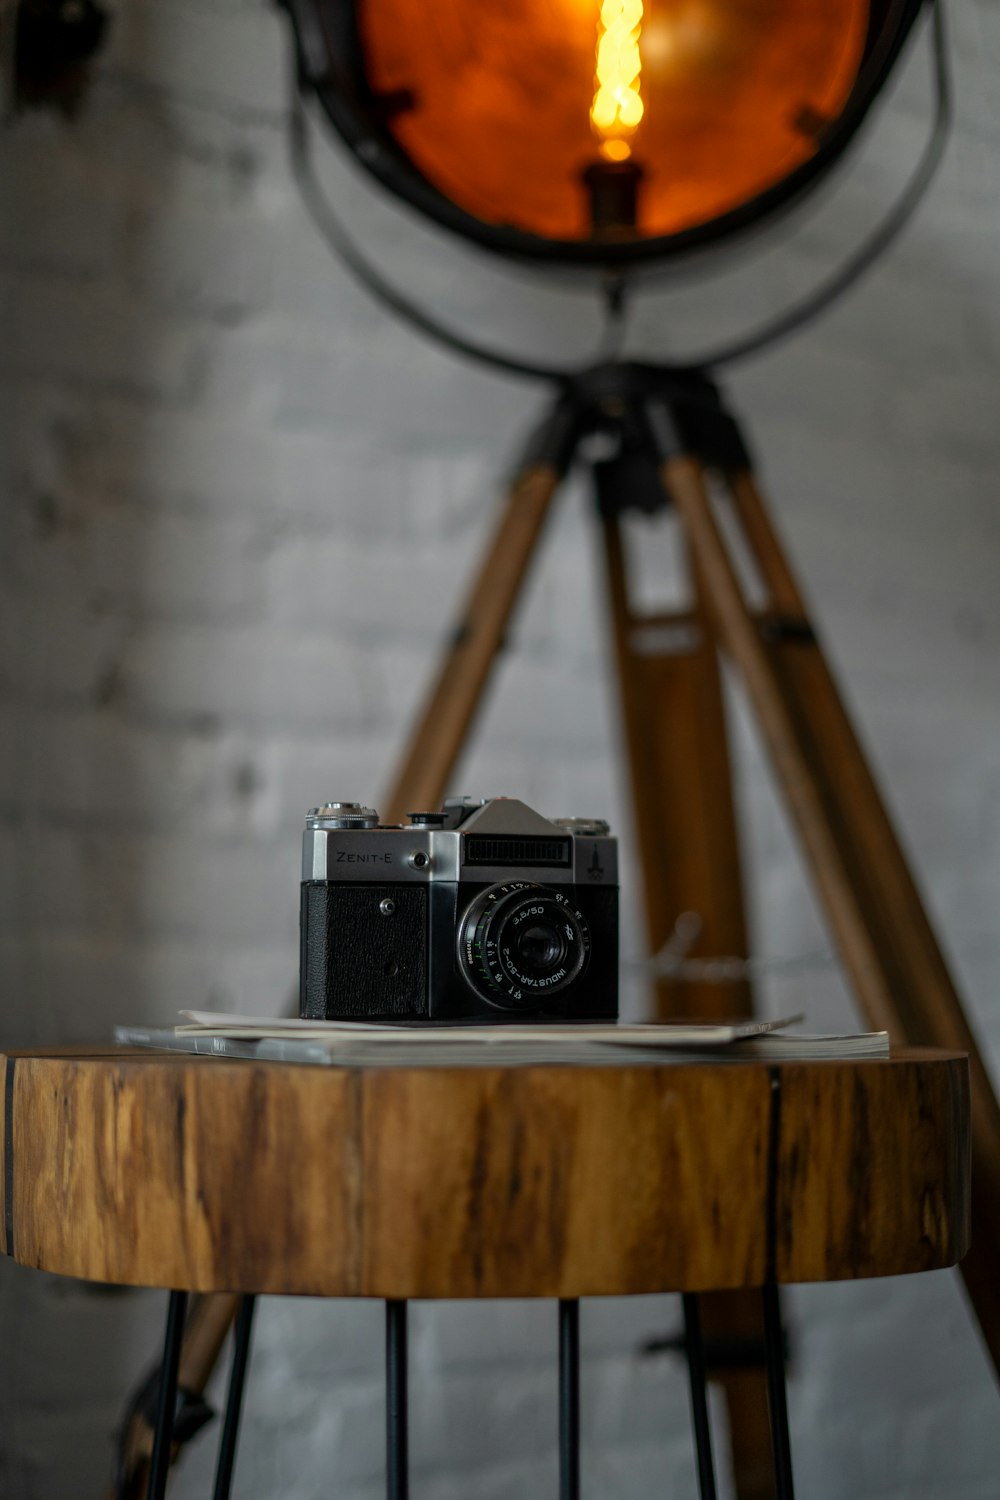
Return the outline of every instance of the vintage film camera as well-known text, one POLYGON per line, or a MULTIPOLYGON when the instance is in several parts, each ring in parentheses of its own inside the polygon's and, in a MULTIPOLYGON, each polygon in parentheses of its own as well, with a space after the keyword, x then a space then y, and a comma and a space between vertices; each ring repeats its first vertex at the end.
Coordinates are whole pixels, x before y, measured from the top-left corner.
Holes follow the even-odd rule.
POLYGON ((613 1021, 617 1016, 618 889, 616 844, 604 822, 580 819, 548 821, 517 799, 497 798, 482 802, 454 798, 439 812, 412 813, 408 825, 380 827, 376 811, 354 803, 328 803, 309 812, 302 845, 300 1014, 308 1018, 394 1022, 613 1021))

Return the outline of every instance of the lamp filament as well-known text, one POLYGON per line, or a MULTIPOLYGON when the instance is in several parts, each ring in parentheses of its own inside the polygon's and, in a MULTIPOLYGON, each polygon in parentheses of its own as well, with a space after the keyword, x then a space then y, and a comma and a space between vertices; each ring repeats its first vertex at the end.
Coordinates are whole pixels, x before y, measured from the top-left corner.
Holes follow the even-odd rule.
POLYGON ((640 93, 641 61, 639 43, 643 14, 643 0, 602 0, 598 31, 596 62, 596 85, 590 116, 593 128, 601 140, 600 151, 609 160, 624 160, 631 154, 628 139, 641 120, 644 108, 640 93))

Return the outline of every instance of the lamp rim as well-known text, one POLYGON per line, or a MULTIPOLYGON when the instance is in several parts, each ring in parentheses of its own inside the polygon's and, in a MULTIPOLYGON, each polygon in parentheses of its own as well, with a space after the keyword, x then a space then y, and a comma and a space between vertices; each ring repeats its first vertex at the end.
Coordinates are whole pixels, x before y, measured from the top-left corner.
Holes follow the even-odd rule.
POLYGON ((812 155, 785 176, 737 206, 703 222, 670 234, 612 240, 551 238, 508 225, 493 224, 456 205, 423 174, 389 131, 366 82, 355 0, 285 0, 296 36, 301 81, 311 85, 330 123, 362 166, 392 195, 451 232, 505 258, 531 263, 580 268, 627 267, 678 259, 744 233, 794 206, 843 155, 881 90, 919 14, 931 0, 873 0, 862 62, 846 103, 812 155))

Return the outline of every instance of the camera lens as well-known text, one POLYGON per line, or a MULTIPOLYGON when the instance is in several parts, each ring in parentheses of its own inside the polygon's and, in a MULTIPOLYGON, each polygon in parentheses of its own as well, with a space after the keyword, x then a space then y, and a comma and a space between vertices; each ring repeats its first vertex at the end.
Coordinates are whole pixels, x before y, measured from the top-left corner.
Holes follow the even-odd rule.
POLYGON ((563 892, 524 881, 489 887, 472 902, 460 931, 459 954, 462 970, 477 992, 491 1003, 506 1008, 538 1008, 544 1005, 547 996, 567 990, 583 973, 589 956, 590 935, 584 918, 563 892))
POLYGON ((565 955, 566 944, 554 925, 538 923, 521 931, 516 938, 516 953, 523 967, 538 975, 550 972, 559 965, 565 955))

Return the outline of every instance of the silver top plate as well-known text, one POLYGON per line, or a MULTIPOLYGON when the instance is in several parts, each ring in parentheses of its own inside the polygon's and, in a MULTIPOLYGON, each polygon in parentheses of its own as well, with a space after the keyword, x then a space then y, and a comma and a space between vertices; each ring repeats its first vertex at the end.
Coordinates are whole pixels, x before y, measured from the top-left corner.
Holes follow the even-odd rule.
POLYGON ((572 864, 547 865, 528 863, 490 864, 465 862, 466 845, 478 830, 448 830, 408 827, 365 830, 306 828, 303 839, 302 881, 393 883, 464 880, 490 884, 521 877, 544 884, 618 885, 617 840, 607 835, 596 837, 560 831, 571 844, 572 864))

